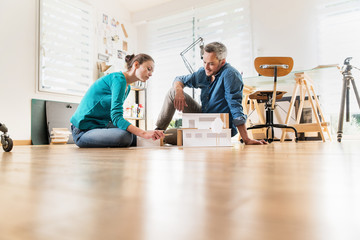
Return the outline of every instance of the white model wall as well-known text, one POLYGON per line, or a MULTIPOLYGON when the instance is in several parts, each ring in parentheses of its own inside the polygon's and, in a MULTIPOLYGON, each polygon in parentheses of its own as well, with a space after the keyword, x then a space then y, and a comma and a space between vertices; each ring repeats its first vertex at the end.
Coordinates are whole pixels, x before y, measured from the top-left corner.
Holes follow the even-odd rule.
MULTIPOLYGON (((56 94, 42 93, 37 92, 36 88, 36 59, 37 49, 36 44, 37 21, 38 11, 37 13, 38 0, 14 0, 10 1, 1 1, 0 8, 0 123, 5 123, 9 129, 10 136, 15 140, 31 140, 31 98, 80 103, 81 98, 73 96, 56 94)), ((127 25, 127 29, 129 36, 133 36, 136 42, 136 33, 135 28, 130 25, 130 13, 122 7, 119 1, 115 0, 83 0, 89 3, 94 7, 94 18, 103 13, 113 16, 127 25)), ((94 55, 94 62, 96 61, 94 55)))

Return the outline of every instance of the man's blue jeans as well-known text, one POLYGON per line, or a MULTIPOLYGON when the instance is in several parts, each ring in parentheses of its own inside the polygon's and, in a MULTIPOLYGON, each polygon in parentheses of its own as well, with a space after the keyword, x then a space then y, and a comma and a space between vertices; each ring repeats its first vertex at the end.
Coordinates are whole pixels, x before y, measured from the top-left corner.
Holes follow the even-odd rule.
POLYGON ((116 127, 110 123, 108 127, 104 128, 100 128, 89 130, 81 130, 72 125, 71 127, 72 131, 73 139, 76 145, 81 148, 94 148, 117 147, 123 147, 136 146, 136 136, 128 131, 120 129, 116 127))

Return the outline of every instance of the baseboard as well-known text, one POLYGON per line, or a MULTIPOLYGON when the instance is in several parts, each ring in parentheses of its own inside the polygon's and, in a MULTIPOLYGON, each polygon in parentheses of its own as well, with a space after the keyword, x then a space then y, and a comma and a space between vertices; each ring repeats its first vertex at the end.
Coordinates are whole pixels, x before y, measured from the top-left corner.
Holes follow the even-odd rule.
POLYGON ((30 140, 13 140, 13 144, 14 146, 27 145, 32 145, 32 141, 30 140))

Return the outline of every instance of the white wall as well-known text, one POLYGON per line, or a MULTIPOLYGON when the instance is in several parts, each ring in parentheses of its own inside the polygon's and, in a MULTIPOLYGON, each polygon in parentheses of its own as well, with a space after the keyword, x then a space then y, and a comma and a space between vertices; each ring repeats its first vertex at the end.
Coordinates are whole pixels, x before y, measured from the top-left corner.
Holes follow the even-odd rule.
POLYGON ((316 8, 317 0, 297 0, 293 1, 275 0, 270 1, 266 0, 251 0, 253 40, 254 52, 254 57, 263 56, 291 56, 294 60, 294 70, 302 70, 312 68, 317 66, 317 39, 316 8))
MULTIPOLYGON (((14 0, 10 1, 1 1, 0 14, 0 123, 5 123, 9 129, 9 133, 13 140, 31 140, 31 98, 70 102, 80 102, 81 97, 66 95, 43 93, 37 92, 36 81, 37 28, 38 0, 14 0)), ((130 23, 130 12, 123 8, 117 0, 85 0, 93 5, 95 14, 94 18, 103 13, 114 16, 127 26, 128 35, 132 37, 129 41, 136 42, 136 30, 130 23)))

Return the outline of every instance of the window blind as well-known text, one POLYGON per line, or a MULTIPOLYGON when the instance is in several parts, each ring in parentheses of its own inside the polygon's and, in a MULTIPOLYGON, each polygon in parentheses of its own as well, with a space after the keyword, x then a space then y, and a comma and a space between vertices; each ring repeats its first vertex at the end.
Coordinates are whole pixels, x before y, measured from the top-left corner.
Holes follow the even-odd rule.
MULTIPOLYGON (((318 9, 318 56, 320 65, 333 64, 343 65, 345 58, 350 57, 354 57, 350 64, 360 67, 360 33, 358 30, 360 27, 360 0, 321 0, 318 9)), ((342 83, 342 75, 336 69, 334 74, 329 73, 329 77, 324 77, 324 82, 319 83, 322 87, 318 90, 323 100, 326 112, 333 114, 338 113, 340 106, 340 102, 342 83)), ((351 96, 350 101, 351 111, 359 112, 357 103, 355 97, 351 96)), ((352 72, 356 80, 360 77, 360 72, 354 69, 352 72)), ((354 94, 351 89, 351 95, 354 94)))
POLYGON ((204 38, 207 43, 218 41, 224 43, 228 50, 227 62, 228 62, 245 76, 253 76, 254 74, 252 62, 252 45, 250 11, 250 4, 248 0, 227 0, 229 1, 224 1, 201 8, 195 9, 195 32, 197 37, 200 36, 204 38))
POLYGON ((82 96, 86 91, 92 82, 92 52, 93 46, 92 23, 92 11, 89 5, 77 0, 40 0, 40 24, 39 83, 39 90, 42 91, 69 94, 82 96))
POLYGON ((327 1, 322 1, 319 7, 319 28, 318 26, 319 34, 319 60, 320 64, 324 64, 335 63, 342 64, 346 57, 353 57, 356 62, 360 63, 360 0, 325 0, 327 1))
MULTIPOLYGON (((355 66, 360 67, 360 0, 321 0, 318 9, 318 51, 319 64, 337 64, 341 67, 347 57, 353 57, 350 63, 355 66)), ((330 115, 331 126, 333 132, 337 132, 342 86, 342 76, 338 70, 334 75, 329 73, 329 77, 325 78, 323 82, 320 82, 321 86, 319 93, 323 103, 324 108, 324 112, 330 115)), ((358 104, 356 100, 354 92, 351 85, 350 94, 350 112, 353 116, 349 124, 344 121, 343 130, 345 135, 359 135, 359 124, 353 114, 359 114, 358 104)), ((360 77, 360 71, 353 69, 352 72, 358 87, 360 77)))
MULTIPOLYGON (((146 38, 148 53, 155 59, 155 70, 153 76, 148 84, 148 98, 147 100, 153 104, 148 105, 148 122, 149 126, 154 125, 161 108, 165 96, 176 76, 189 74, 181 58, 180 53, 190 45, 194 40, 193 21, 193 10, 168 17, 152 21, 146 27, 147 33, 146 38)), ((194 60, 190 50, 185 56, 190 63, 194 64, 194 60)), ((191 94, 189 90, 185 90, 190 94, 191 94)))
MULTIPOLYGON (((146 43, 145 48, 149 54, 153 55, 155 62, 155 71, 153 76, 148 85, 148 101, 153 103, 149 108, 149 123, 155 123, 166 93, 172 85, 173 81, 176 76, 189 74, 181 58, 180 53, 193 43, 199 36, 203 38, 205 44, 215 41, 223 42, 228 47, 228 56, 227 61, 241 72, 250 76, 252 75, 252 47, 249 0, 226 0, 221 2, 190 10, 168 17, 164 17, 148 22, 145 28, 146 43)), ((198 70, 203 64, 201 59, 199 45, 197 45, 185 54, 186 59, 191 63, 194 70, 198 70)), ((192 91, 186 87, 185 91, 191 95, 192 91)), ((197 91, 195 97, 198 99, 199 92, 197 91)))

